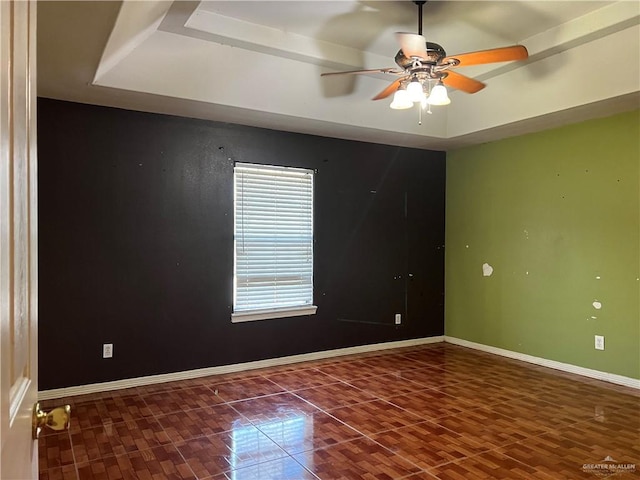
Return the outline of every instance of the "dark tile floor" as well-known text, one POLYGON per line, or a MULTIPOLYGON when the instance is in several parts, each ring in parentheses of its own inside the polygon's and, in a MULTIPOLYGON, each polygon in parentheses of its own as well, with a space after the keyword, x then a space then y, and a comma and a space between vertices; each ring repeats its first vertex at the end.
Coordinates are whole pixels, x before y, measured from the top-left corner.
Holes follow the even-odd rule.
POLYGON ((434 344, 169 383, 45 402, 45 406, 65 402, 71 404, 73 421, 69 432, 45 434, 40 440, 40 479, 133 479, 148 480, 171 479, 251 480, 354 479, 554 479, 640 478, 640 392, 630 389, 443 343, 434 344))

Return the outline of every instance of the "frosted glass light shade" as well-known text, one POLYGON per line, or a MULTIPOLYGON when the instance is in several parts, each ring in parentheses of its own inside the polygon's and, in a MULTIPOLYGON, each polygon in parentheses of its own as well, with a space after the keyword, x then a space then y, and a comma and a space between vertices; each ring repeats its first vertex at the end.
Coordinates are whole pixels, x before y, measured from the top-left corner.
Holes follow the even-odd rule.
POLYGON ((395 109, 407 109, 412 107, 413 103, 407 90, 401 89, 403 90, 397 90, 394 95, 392 103, 390 104, 390 108, 395 109))
POLYGON ((416 80, 410 82, 406 89, 410 97, 412 102, 416 103, 422 101, 425 97, 422 84, 416 80))
POLYGON ((446 87, 441 83, 439 83, 435 86, 434 86, 428 98, 428 102, 432 105, 436 105, 441 106, 450 104, 451 102, 448 96, 446 87))

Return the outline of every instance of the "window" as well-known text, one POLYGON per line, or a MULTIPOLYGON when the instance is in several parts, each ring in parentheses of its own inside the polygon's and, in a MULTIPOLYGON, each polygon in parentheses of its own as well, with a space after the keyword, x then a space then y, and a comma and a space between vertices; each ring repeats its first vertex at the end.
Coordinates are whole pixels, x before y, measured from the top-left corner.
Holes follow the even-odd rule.
POLYGON ((314 314, 316 310, 313 300, 313 170, 237 163, 234 169, 234 303, 232 321, 236 322, 314 314))

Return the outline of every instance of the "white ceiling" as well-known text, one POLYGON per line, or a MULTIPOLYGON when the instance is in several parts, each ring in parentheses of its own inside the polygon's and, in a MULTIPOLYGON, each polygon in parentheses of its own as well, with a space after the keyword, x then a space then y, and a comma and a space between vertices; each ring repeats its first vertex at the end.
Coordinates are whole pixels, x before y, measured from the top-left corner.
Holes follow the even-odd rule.
POLYGON ((379 75, 319 77, 322 72, 395 66, 393 59, 398 49, 393 33, 400 31, 417 32, 417 7, 410 1, 175 1, 133 1, 120 2, 46 1, 38 3, 38 94, 44 97, 258 126, 267 128, 422 148, 447 149, 511 136, 640 107, 640 2, 636 1, 430 1, 424 6, 423 34, 451 54, 521 44, 529 49, 529 61, 461 68, 457 72, 485 81, 487 88, 473 95, 450 90, 452 105, 436 108, 418 124, 418 109, 395 111, 388 108, 389 100, 369 100, 396 78, 379 75))

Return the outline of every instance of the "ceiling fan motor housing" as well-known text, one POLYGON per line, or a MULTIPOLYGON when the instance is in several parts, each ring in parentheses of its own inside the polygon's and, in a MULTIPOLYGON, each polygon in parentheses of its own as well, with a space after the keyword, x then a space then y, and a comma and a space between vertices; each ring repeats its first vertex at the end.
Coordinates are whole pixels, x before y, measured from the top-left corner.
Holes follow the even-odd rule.
MULTIPOLYGON (((426 48, 427 54, 426 58, 420 59, 420 63, 434 65, 438 64, 442 59, 446 57, 446 52, 441 45, 431 42, 426 42, 426 48)), ((414 63, 414 59, 405 56, 402 50, 399 50, 395 57, 395 61, 397 65, 404 69, 409 69, 414 63)))

